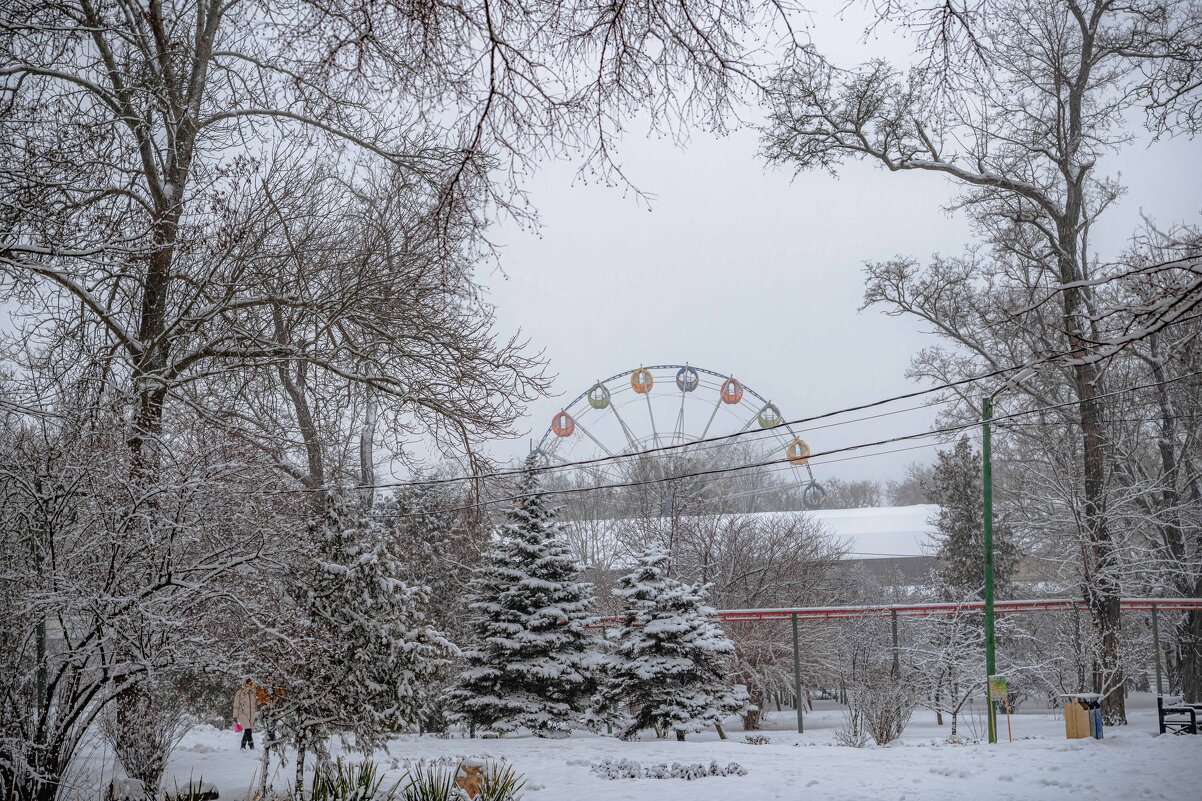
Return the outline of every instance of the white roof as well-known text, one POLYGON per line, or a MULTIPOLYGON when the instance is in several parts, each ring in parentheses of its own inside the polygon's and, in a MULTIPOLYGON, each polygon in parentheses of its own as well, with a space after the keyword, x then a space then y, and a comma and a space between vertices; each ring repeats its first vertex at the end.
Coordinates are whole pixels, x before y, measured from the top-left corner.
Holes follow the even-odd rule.
POLYGON ((870 559, 904 557, 917 557, 933 555, 936 544, 934 527, 930 522, 939 507, 927 504, 897 507, 875 507, 856 509, 815 510, 806 512, 773 512, 753 513, 752 517, 768 518, 805 515, 819 523, 832 536, 847 548, 847 559, 870 559))
POLYGON ((938 509, 937 505, 924 504, 898 507, 880 507, 853 509, 816 510, 808 513, 833 535, 845 543, 849 551, 849 559, 924 556, 933 554, 936 545, 934 525, 930 524, 938 509))

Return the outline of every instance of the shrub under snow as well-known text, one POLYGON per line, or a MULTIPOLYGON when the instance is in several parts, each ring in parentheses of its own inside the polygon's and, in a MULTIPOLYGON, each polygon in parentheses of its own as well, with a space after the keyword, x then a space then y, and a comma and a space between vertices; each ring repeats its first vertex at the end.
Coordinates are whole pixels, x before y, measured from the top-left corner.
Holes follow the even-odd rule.
POLYGON ((886 745, 900 738, 909 722, 916 703, 915 692, 910 684, 886 674, 881 674, 848 691, 848 714, 844 727, 836 732, 836 740, 842 745, 860 747, 866 745, 868 735, 879 745, 886 745))
POLYGON ((636 761, 624 759, 616 760, 607 759, 591 765, 591 772, 600 777, 611 780, 631 778, 642 778, 663 779, 676 778, 688 780, 720 776, 741 776, 747 774, 747 770, 737 763, 731 762, 721 767, 716 760, 706 766, 700 763, 682 764, 682 763, 643 765, 636 761))

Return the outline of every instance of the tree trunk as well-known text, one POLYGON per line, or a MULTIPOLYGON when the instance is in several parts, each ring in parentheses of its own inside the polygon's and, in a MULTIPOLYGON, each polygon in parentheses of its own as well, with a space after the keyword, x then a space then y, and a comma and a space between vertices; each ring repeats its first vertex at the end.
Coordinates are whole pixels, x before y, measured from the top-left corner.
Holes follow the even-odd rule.
POLYGON ((765 698, 765 693, 760 687, 748 686, 750 703, 753 705, 754 709, 747 711, 742 714, 744 729, 748 731, 760 730, 762 722, 762 711, 765 698))
MULTIPOLYGON (((1082 519, 1088 548, 1084 568, 1083 595, 1100 642, 1100 650, 1094 662, 1094 691, 1104 695, 1103 715, 1109 725, 1125 724, 1125 704, 1121 693, 1117 692, 1123 681, 1119 660, 1121 626, 1118 579, 1120 568, 1117 551, 1111 537, 1106 518, 1105 446, 1101 403, 1097 396, 1102 395, 1101 374, 1096 364, 1082 361, 1072 367, 1078 401, 1078 421, 1081 428, 1084 494, 1082 519)), ((1072 287, 1063 291, 1063 320, 1072 359, 1083 360, 1090 354, 1089 333, 1085 329, 1089 311, 1084 289, 1072 287)), ((1080 192, 1070 191, 1065 214, 1060 223, 1059 273, 1064 284, 1081 281, 1085 277, 1076 258, 1076 222, 1080 217, 1080 192)))
POLYGON ((1090 91, 1096 32, 1096 18, 1091 24, 1078 20, 1082 37, 1080 59, 1067 89, 1065 147, 1057 159, 1064 182, 1063 214, 1056 220, 1057 266, 1061 283, 1069 287, 1062 291, 1064 328, 1072 358, 1079 361, 1073 366, 1082 439, 1084 492, 1083 521, 1089 546, 1085 569, 1085 599, 1101 644, 1094 672, 1095 691, 1103 694, 1103 717, 1109 725, 1126 724, 1124 696, 1116 690, 1124 683, 1119 660, 1121 624, 1119 598, 1117 553, 1107 526, 1105 459, 1102 407, 1098 396, 1103 393, 1099 365, 1083 360, 1091 354, 1091 341, 1096 339, 1090 323, 1089 302, 1092 290, 1075 283, 1089 278, 1083 260, 1084 235, 1082 223, 1085 209, 1085 178, 1092 166, 1081 161, 1086 99, 1090 91))
MULTIPOLYGON (((1158 382, 1156 391, 1159 420, 1157 445, 1160 457, 1163 488, 1160 494, 1160 509, 1155 511, 1164 521, 1161 527, 1162 538, 1172 560, 1179 565, 1187 564, 1189 551, 1180 512, 1182 501, 1179 489, 1182 455, 1179 449, 1176 422, 1177 416, 1170 398, 1159 335, 1155 334, 1148 338, 1150 352, 1146 360, 1153 378, 1158 382)), ((1202 649, 1202 616, 1196 610, 1187 613, 1177 632, 1180 651, 1181 686, 1186 702, 1197 703, 1202 697, 1202 649)), ((1179 570, 1175 588, 1183 597, 1198 597, 1202 589, 1202 580, 1192 581, 1188 570, 1179 570)))
POLYGON ((721 723, 717 721, 714 725, 717 732, 721 740, 726 740, 727 736, 721 723))
POLYGON ((370 388, 365 391, 365 418, 360 434, 359 452, 360 464, 360 479, 364 506, 369 512, 374 503, 375 487, 374 452, 373 448, 376 423, 375 399, 370 388))
MULTIPOLYGON (((259 791, 258 789, 257 801, 264 801, 266 798, 269 766, 269 754, 272 747, 272 744, 265 734, 262 738, 262 754, 260 762, 259 791)), ((264 729, 265 732, 270 729, 264 729)))
POLYGON ((303 801, 304 773, 305 767, 304 767, 306 752, 304 744, 297 746, 296 766, 294 784, 294 795, 295 801, 303 801))
POLYGON ((676 737, 677 741, 684 742, 686 734, 684 730, 678 729, 676 731, 676 737))
MULTIPOLYGON (((1179 634, 1179 653, 1178 658, 1182 692, 1187 703, 1202 703, 1202 612, 1194 610, 1187 613, 1179 634)), ((1202 597, 1197 593, 1202 593, 1202 579, 1196 588, 1194 597, 1202 597)))

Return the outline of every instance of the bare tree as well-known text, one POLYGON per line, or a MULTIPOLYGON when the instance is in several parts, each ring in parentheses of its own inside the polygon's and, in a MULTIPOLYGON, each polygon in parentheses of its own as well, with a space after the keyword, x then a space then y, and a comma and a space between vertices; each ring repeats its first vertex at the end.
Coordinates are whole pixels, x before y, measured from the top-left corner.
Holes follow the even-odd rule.
MULTIPOLYGON (((761 515, 717 515, 684 519, 674 554, 677 570, 687 578, 712 585, 712 602, 719 608, 758 608, 832 604, 840 595, 837 567, 843 549, 819 526, 802 513, 769 513, 761 515)), ((748 622, 729 623, 726 631, 735 644, 734 674, 739 682, 747 686, 753 708, 743 715, 745 728, 758 728, 769 696, 776 691, 792 692, 792 646, 787 629, 779 622, 748 622)), ((832 654, 825 647, 831 628, 809 623, 804 628, 804 673, 811 679, 823 674, 832 654)))
POLYGON ((889 505, 900 506, 925 504, 929 502, 929 495, 931 482, 932 466, 918 463, 910 463, 907 467, 903 478, 889 481, 885 490, 889 505))
MULTIPOLYGON (((59 418, 39 425, 11 423, 3 430, 4 469, 0 473, 0 597, 4 605, 0 678, 0 789, 16 798, 47 801, 71 790, 62 783, 83 738, 106 708, 152 676, 172 668, 224 668, 238 658, 223 649, 213 630, 254 617, 238 586, 253 575, 275 517, 259 495, 246 494, 238 470, 229 471, 231 451, 210 436, 202 449, 177 449, 178 460, 164 460, 154 492, 139 492, 124 481, 131 457, 112 418, 100 418, 98 428, 59 418)), ((140 746, 171 747, 172 730, 151 736, 137 731, 125 743, 137 747, 129 765, 152 783, 157 780, 165 753, 151 754, 140 746)), ((117 726, 136 725, 122 718, 117 726)))
POLYGON ((471 3, 432 7, 374 6, 353 1, 331 4, 192 1, 177 5, 97 5, 88 0, 7 4, 0 20, 4 118, 0 179, 5 195, 2 264, 31 291, 63 292, 103 333, 115 365, 121 365, 136 408, 128 442, 140 461, 154 462, 145 448, 161 433, 164 404, 183 376, 211 370, 222 361, 287 356, 287 345, 258 343, 256 347, 205 336, 197 328, 232 312, 293 305, 293 296, 188 269, 188 254, 229 246, 221 235, 224 207, 237 198, 237 174, 284 140, 345 167, 362 160, 384 162, 435 198, 435 230, 449 232, 467 216, 478 227, 490 201, 509 207, 512 196, 496 191, 493 169, 535 153, 582 148, 606 164, 623 111, 647 106, 665 126, 691 118, 721 124, 739 90, 760 71, 741 40, 788 11, 774 2, 662 4, 598 8, 586 3, 562 7, 471 3))
POLYGON ((880 506, 882 499, 882 489, 878 481, 866 480, 844 480, 835 478, 824 482, 823 487, 826 492, 824 507, 834 509, 856 509, 880 506))
MULTIPOLYGON (((1120 628, 1116 540, 1108 525, 1108 483, 1103 396, 1107 390, 1099 361, 1112 351, 1098 349, 1096 269, 1089 252, 1089 229, 1121 193, 1119 185, 1096 172, 1097 160, 1131 138, 1122 118, 1146 84, 1141 69, 1170 63, 1173 53, 1145 54, 1136 43, 1177 38, 1196 24, 1196 4, 1082 2, 1063 0, 1050 6, 1028 0, 1002 0, 979 4, 959 19, 940 14, 926 45, 957 37, 962 46, 945 48, 906 71, 877 60, 845 73, 814 57, 782 73, 774 88, 774 107, 763 145, 768 160, 801 168, 835 169, 844 158, 865 158, 896 172, 921 171, 945 175, 963 189, 956 206, 968 213, 991 247, 990 257, 1005 261, 1036 307, 1055 297, 1060 310, 1042 329, 1051 345, 1043 353, 1067 355, 1075 411, 1073 424, 1080 441, 1082 524, 1089 545, 1082 555, 1083 590, 1103 643, 1096 688, 1106 695, 1105 714, 1112 722, 1125 720, 1118 661, 1120 628)), ((889 293, 888 270, 878 270, 866 294, 866 303, 917 305, 889 293)), ((887 20, 932 22, 925 9, 902 2, 884 6, 887 20)), ((982 274, 969 260, 931 268, 953 272, 963 286, 982 274)), ((1004 350, 974 352, 998 366, 1007 363, 1004 350)), ((938 301, 939 282, 931 281, 932 301, 938 301)))

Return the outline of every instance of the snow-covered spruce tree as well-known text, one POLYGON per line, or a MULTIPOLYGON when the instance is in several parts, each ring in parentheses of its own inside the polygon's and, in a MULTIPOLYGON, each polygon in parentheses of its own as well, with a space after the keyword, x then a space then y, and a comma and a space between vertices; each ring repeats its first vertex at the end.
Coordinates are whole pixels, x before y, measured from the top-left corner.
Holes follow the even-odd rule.
MULTIPOLYGON (((983 564, 982 499, 980 455, 963 436, 952 448, 938 452, 938 464, 934 467, 929 498, 940 507, 935 522, 937 533, 939 568, 937 582, 941 595, 947 600, 958 600, 970 595, 982 598, 984 586, 983 564)), ((1018 555, 1009 526, 1003 518, 994 523, 994 592, 1005 592, 1017 566, 1018 555)))
POLYGON ((607 665, 605 685, 599 694, 599 709, 612 716, 624 703, 630 714, 619 734, 629 739, 643 729, 652 728, 661 736, 673 729, 678 740, 709 725, 720 725, 723 717, 739 712, 746 705, 746 697, 726 681, 728 659, 735 649, 714 618, 715 610, 706 605, 707 587, 685 583, 668 576, 669 554, 655 545, 638 559, 636 570, 618 580, 613 592, 626 606, 625 620, 607 665))
POLYGON ((502 734, 525 726, 538 736, 566 736, 575 722, 582 720, 595 690, 594 674, 599 658, 599 642, 589 630, 593 600, 591 585, 578 580, 579 570, 552 511, 548 508, 532 461, 528 461, 520 492, 521 498, 508 514, 498 541, 471 582, 474 646, 464 650, 466 666, 447 699, 458 720, 502 734))
POLYGON ((278 713, 299 752, 295 787, 302 786, 305 750, 322 750, 330 734, 353 735, 355 748, 365 752, 383 745, 389 734, 416 722, 426 703, 426 688, 430 678, 457 650, 421 613, 424 589, 409 586, 401 579, 402 569, 380 524, 342 497, 334 495, 314 533, 312 570, 294 579, 293 590, 305 619, 300 621, 299 658, 284 670, 286 697, 278 713))

